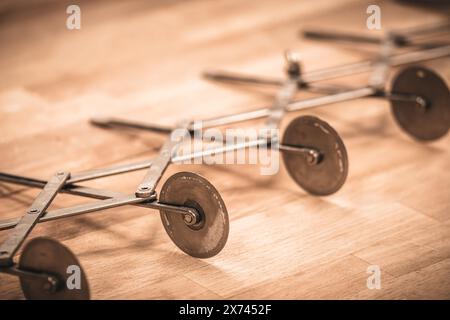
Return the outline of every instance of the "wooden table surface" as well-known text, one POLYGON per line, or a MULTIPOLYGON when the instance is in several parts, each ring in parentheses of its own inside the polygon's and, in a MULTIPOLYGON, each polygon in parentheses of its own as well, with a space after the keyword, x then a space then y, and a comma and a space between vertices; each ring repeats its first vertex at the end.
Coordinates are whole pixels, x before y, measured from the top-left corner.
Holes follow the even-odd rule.
MULTIPOLYGON (((372 98, 337 104, 288 115, 282 125, 283 129, 296 115, 307 114, 319 116, 336 128, 345 142, 349 155, 349 176, 343 188, 334 195, 323 197, 310 196, 292 181, 281 163, 278 175, 261 176, 257 165, 173 165, 163 177, 182 170, 198 172, 208 178, 221 193, 230 214, 230 235, 226 246, 220 254, 210 259, 200 260, 185 255, 171 241, 162 227, 158 211, 128 206, 41 224, 33 231, 32 236, 48 236, 59 240, 73 250, 87 271, 93 299, 219 299, 223 298, 312 299, 409 299, 450 299, 450 135, 427 145, 413 140, 396 125, 386 101, 372 98), (370 264, 381 267, 381 290, 369 290, 366 285, 370 264)), ((371 46, 339 45, 298 38, 298 30, 306 25, 370 33, 366 28, 366 7, 374 1, 225 0, 213 1, 81 1, 81 30, 68 30, 65 26, 67 1, 43 1, 5 1, 0 6, 0 171, 45 179, 58 170, 78 171, 151 158, 164 141, 162 135, 130 130, 105 130, 89 125, 89 117, 111 115, 162 124, 172 125, 181 119, 197 119, 246 110, 271 103, 276 89, 215 84, 201 78, 201 71, 212 68, 283 77, 283 50, 288 48, 300 51, 306 71, 372 57, 378 49, 371 46)), ((410 6, 394 1, 381 2, 383 29, 407 27, 443 21, 450 11, 410 6)), ((39 190, 0 183, 0 218, 19 217, 31 203, 39 190)), ((145 172, 141 171, 89 182, 85 185, 132 193, 145 172)), ((19 282, 15 277, 2 274, 0 278, 0 299, 23 299, 19 282)), ((59 208, 91 200, 60 194, 51 207, 59 208)), ((440 59, 425 64, 436 69, 447 80, 450 76, 450 59, 440 59)), ((362 85, 367 81, 367 74, 332 81, 339 84, 362 85)), ((9 231, 1 231, 0 240, 4 239, 9 231)), ((308 97, 308 93, 299 93, 297 98, 308 97)))

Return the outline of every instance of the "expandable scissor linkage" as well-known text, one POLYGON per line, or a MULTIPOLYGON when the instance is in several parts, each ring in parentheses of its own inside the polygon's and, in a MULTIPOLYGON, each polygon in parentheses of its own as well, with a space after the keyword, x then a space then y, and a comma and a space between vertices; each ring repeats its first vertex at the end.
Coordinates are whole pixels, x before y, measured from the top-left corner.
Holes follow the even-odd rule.
POLYGON ((191 172, 179 172, 168 178, 157 195, 156 188, 169 165, 207 156, 251 148, 274 148, 280 151, 288 172, 295 182, 311 194, 328 195, 338 191, 345 182, 348 171, 348 159, 345 146, 336 131, 327 123, 314 116, 301 116, 290 122, 280 140, 277 130, 286 113, 367 97, 378 97, 390 100, 395 119, 406 132, 419 140, 432 140, 443 136, 448 130, 450 122, 450 101, 448 88, 445 82, 431 70, 421 67, 409 67, 399 72, 387 89, 387 76, 391 67, 444 57, 450 55, 450 44, 416 42, 420 37, 449 30, 447 25, 410 30, 404 34, 391 33, 383 39, 332 33, 307 32, 307 36, 324 39, 350 40, 381 45, 383 50, 376 59, 303 73, 298 57, 289 51, 286 55, 286 79, 270 79, 218 72, 205 73, 207 79, 276 86, 280 88, 271 106, 201 121, 202 129, 224 126, 255 119, 266 119, 263 127, 265 134, 236 143, 228 143, 207 149, 186 154, 179 154, 181 144, 191 140, 190 134, 196 133, 195 122, 184 122, 173 128, 113 118, 92 119, 92 124, 104 127, 126 127, 167 134, 168 138, 154 159, 76 173, 58 172, 47 181, 0 172, 0 181, 43 189, 30 208, 21 218, 0 221, 0 230, 12 229, 10 234, 0 246, 0 272, 19 277, 25 297, 33 299, 87 299, 90 294, 87 279, 75 255, 61 243, 46 237, 35 238, 25 244, 18 262, 13 258, 37 223, 128 205, 159 210, 162 223, 171 240, 184 252, 197 258, 208 258, 220 252, 227 241, 229 226, 227 209, 218 191, 204 178, 191 172), (148 170, 142 181, 131 194, 82 186, 81 182, 144 169, 148 170), (356 88, 317 84, 316 82, 369 71, 373 71, 368 85, 356 88), (95 199, 96 201, 70 207, 46 211, 59 192, 95 199), (71 268, 75 266, 80 272, 80 286, 73 288, 67 285, 71 268), (310 99, 296 100, 295 95, 301 89, 323 94, 310 99), (397 47, 412 47, 421 49, 398 54, 392 53, 397 47))
MULTIPOLYGON (((444 80, 431 70, 423 67, 411 66, 399 71, 395 76, 389 89, 387 85, 388 75, 390 68, 450 56, 450 44, 446 42, 426 42, 420 41, 423 37, 437 34, 448 33, 450 26, 447 22, 437 25, 392 32, 388 32, 384 38, 373 37, 329 31, 304 31, 304 36, 320 40, 350 41, 380 45, 381 49, 379 56, 375 59, 352 63, 305 73, 301 75, 298 86, 299 90, 305 88, 315 88, 318 82, 371 71, 371 76, 367 85, 359 88, 340 87, 336 86, 323 95, 315 98, 300 100, 292 100, 285 109, 289 111, 297 111, 360 98, 371 97, 378 97, 390 100, 394 117, 403 130, 418 140, 435 140, 446 134, 450 124, 450 102, 448 86, 444 80), (396 48, 419 48, 419 50, 393 54, 396 48)), ((217 71, 210 71, 203 74, 207 79, 211 80, 253 84, 281 85, 281 80, 273 78, 261 78, 253 76, 217 71)), ((268 108, 259 109, 230 116, 230 119, 250 120, 267 116, 268 108)), ((226 123, 226 118, 209 120, 226 123)))
MULTIPOLYGON (((397 74, 390 89, 387 88, 387 78, 391 67, 450 56, 450 45, 428 44, 419 47, 424 49, 396 54, 392 53, 399 46, 412 46, 412 36, 417 37, 447 30, 448 25, 442 25, 409 31, 409 41, 399 41, 399 33, 388 33, 386 38, 370 41, 383 46, 380 55, 375 59, 319 70, 302 74, 298 58, 291 53, 287 53, 286 79, 275 79, 255 77, 223 72, 208 72, 204 74, 208 79, 253 84, 279 86, 280 89, 272 106, 244 112, 202 120, 202 129, 233 124, 245 121, 266 118, 265 128, 278 128, 281 120, 286 112, 298 111, 345 101, 368 97, 377 97, 390 100, 395 118, 402 128, 417 139, 432 140, 440 137, 448 131, 448 88, 443 80, 430 70, 420 67, 410 67, 397 74), (316 82, 368 71, 372 71, 369 83, 365 86, 353 88, 334 86, 319 86, 316 82), (314 98, 299 100, 294 99, 296 92, 303 89, 327 93, 314 98)), ((321 130, 334 133, 323 136, 318 132, 309 132, 312 141, 298 141, 295 136, 306 136, 307 128, 324 128, 324 122, 316 118, 306 117, 304 121, 294 120, 285 132, 282 140, 272 136, 277 142, 288 171, 297 183, 310 193, 322 195, 333 193, 341 187, 346 178, 348 162, 345 147, 335 130, 321 130), (338 141, 341 148, 327 154, 328 146, 338 141), (297 158, 301 152, 308 156, 301 159, 297 158), (332 163, 323 163, 324 159, 333 159, 332 163)), ((93 119, 94 124, 106 127, 120 126, 157 132, 169 133, 172 128, 113 118, 93 119)), ((251 141, 241 145, 244 148, 268 144, 264 138, 260 141, 251 141)), ((226 147, 220 147, 214 150, 219 153, 227 151, 226 147)), ((186 127, 192 134, 195 129, 192 123, 186 127)))
MULTIPOLYGON (((449 32, 450 22, 446 21, 440 23, 398 30, 391 30, 387 32, 387 36, 391 39, 393 45, 398 48, 406 48, 427 49, 439 47, 444 45, 448 45, 448 42, 436 41, 430 41, 428 37, 438 36, 449 32), (426 42, 423 41, 425 38, 426 42)), ((304 29, 300 32, 300 36, 307 38, 318 40, 332 41, 356 43, 382 45, 386 42, 386 38, 359 34, 355 33, 342 32, 331 30, 304 29)))
MULTIPOLYGON (((274 129, 279 129, 280 124, 286 112, 293 111, 289 108, 298 89, 298 85, 302 77, 301 68, 298 57, 293 52, 286 52, 287 65, 286 70, 286 79, 281 81, 281 87, 274 100, 272 106, 252 112, 229 115, 200 121, 202 130, 208 128, 225 126, 248 120, 260 118, 267 118, 261 130, 269 135, 261 134, 255 139, 236 144, 229 144, 188 155, 172 158, 173 163, 203 156, 256 147, 274 147, 280 151, 289 173, 300 186, 310 193, 318 195, 326 195, 336 192, 344 184, 348 170, 347 153, 345 147, 337 133, 325 122, 315 117, 301 117, 301 121, 297 121, 295 126, 291 126, 281 140, 274 129), (297 136, 306 137, 302 140, 297 140, 297 136)), ((99 118, 91 120, 93 124, 106 128, 117 127, 125 127, 163 133, 172 132, 171 128, 115 118, 99 118)), ((193 134, 196 130, 195 123, 191 122, 184 128, 193 134)))
MULTIPOLYGON (((158 156, 150 160, 81 172, 71 175, 61 172, 47 182, 41 180, 4 173, 0 173, 0 181, 44 189, 31 208, 23 218, 0 221, 0 230, 13 229, 11 234, 1 246, 0 272, 20 277, 24 296, 33 299, 82 299, 90 297, 87 280, 78 261, 68 248, 56 241, 48 238, 35 238, 25 245, 18 263, 13 263, 13 256, 21 246, 26 237, 37 223, 49 221, 126 205, 135 205, 159 210, 163 224, 170 237, 179 248, 191 256, 202 258, 210 257, 221 251, 227 240, 229 227, 228 216, 225 204, 216 189, 207 180, 196 174, 187 172, 181 172, 174 175, 165 182, 158 197, 155 191, 157 185, 165 171, 170 164, 215 154, 255 147, 266 147, 279 144, 274 136, 262 136, 254 140, 225 145, 183 155, 176 155, 180 145, 192 130, 188 122, 176 128, 161 129, 157 127, 154 131, 170 133, 169 137, 160 150, 158 156), (113 191, 84 187, 76 183, 143 169, 147 169, 147 173, 133 195, 128 195, 113 191), (58 192, 98 199, 97 201, 56 210, 46 211, 58 192), (81 289, 71 290, 65 285, 68 278, 67 268, 74 265, 78 266, 82 272, 81 289), (175 140, 172 133, 179 129, 186 133, 175 140), (40 260, 41 255, 46 256, 45 261, 40 260)), ((305 159, 311 165, 320 160, 319 152, 312 148, 283 145, 280 149, 305 159)), ((282 93, 274 106, 281 109, 286 103, 286 93, 282 93)), ((271 116, 268 126, 277 126, 278 121, 276 116, 271 116)))
POLYGON ((163 186, 158 201, 155 189, 165 170, 172 161, 173 156, 182 140, 169 138, 160 151, 158 156, 149 161, 128 164, 78 173, 70 177, 70 173, 60 172, 46 181, 4 173, 0 173, 0 181, 43 189, 25 215, 19 219, 9 219, 0 222, 0 230, 13 229, 7 238, 0 246, 0 272, 20 277, 24 297, 34 299, 89 299, 89 288, 86 276, 79 262, 70 250, 57 241, 45 237, 35 238, 25 245, 18 263, 13 262, 14 256, 37 223, 49 221, 126 205, 135 205, 159 210, 163 224, 170 237, 180 249, 189 254, 201 258, 211 257, 221 251, 225 244, 228 236, 228 214, 224 203, 217 191, 206 179, 193 173, 181 172, 169 178, 163 186), (75 183, 138 170, 146 168, 149 170, 133 195, 122 194, 118 192, 85 187, 75 183), (96 201, 70 207, 48 211, 47 209, 58 192, 99 199, 96 201), (74 266, 78 267, 81 286, 77 288, 71 288, 67 285, 69 268, 74 266))

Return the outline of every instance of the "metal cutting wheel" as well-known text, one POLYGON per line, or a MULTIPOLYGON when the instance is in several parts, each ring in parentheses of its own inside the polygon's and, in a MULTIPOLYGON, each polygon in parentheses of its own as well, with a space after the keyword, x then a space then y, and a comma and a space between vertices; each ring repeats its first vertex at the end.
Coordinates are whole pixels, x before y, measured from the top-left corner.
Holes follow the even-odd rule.
POLYGON ((24 248, 19 261, 19 268, 22 270, 48 274, 54 276, 59 282, 53 289, 51 284, 45 279, 40 277, 20 276, 20 282, 25 298, 35 300, 87 300, 90 296, 90 292, 88 282, 84 271, 74 254, 65 246, 59 242, 53 239, 45 237, 37 237, 28 242, 24 248), (74 280, 79 282, 80 287, 70 287, 68 282, 71 282, 71 276, 80 278, 74 280))
POLYGON ((345 182, 348 172, 348 161, 347 152, 343 142, 337 133, 328 123, 313 116, 301 116, 291 121, 283 135, 282 143, 288 146, 312 148, 318 151, 320 155, 317 163, 313 165, 306 155, 284 152, 283 159, 288 172, 297 184, 311 194, 320 195, 329 195, 339 190, 345 182))
POLYGON ((191 256, 199 258, 209 258, 219 253, 224 247, 228 237, 229 229, 229 223, 227 209, 219 193, 212 184, 199 175, 191 172, 179 172, 170 177, 164 184, 160 193, 160 202, 175 205, 181 205, 196 209, 198 213, 198 221, 194 224, 189 224, 183 215, 165 210, 160 210, 160 214, 163 225, 169 236, 176 245, 183 251, 191 256))
POLYGON ((405 94, 414 95, 421 99, 424 99, 425 107, 413 101, 391 100, 391 107, 393 114, 397 122, 403 130, 413 137, 419 140, 429 141, 439 139, 448 132, 450 123, 450 96, 448 87, 446 83, 441 77, 431 70, 427 68, 419 66, 412 66, 399 71, 394 77, 391 90, 392 94, 405 94))

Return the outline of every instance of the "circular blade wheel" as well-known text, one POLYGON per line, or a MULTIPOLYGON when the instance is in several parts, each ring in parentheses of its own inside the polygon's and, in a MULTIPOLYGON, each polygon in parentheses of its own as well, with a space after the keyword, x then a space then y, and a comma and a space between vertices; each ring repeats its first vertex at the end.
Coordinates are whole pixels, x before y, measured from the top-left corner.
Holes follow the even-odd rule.
POLYGON ((213 185, 209 183, 206 179, 194 173, 188 172, 179 172, 170 177, 164 184, 160 193, 160 201, 167 204, 184 206, 194 208, 198 211, 200 218, 196 224, 191 226, 185 223, 182 214, 165 210, 160 210, 160 214, 163 225, 170 238, 181 250, 191 256, 199 258, 209 258, 219 253, 224 247, 228 237, 229 229, 229 223, 227 209, 220 195, 213 185))
POLYGON ((283 160, 288 172, 297 184, 308 192, 315 195, 328 195, 334 193, 340 189, 345 182, 348 172, 348 161, 347 152, 344 144, 338 134, 329 124, 314 116, 301 116, 291 121, 283 135, 282 144, 295 147, 305 147, 314 149, 320 152, 319 162, 316 164, 310 164, 307 160, 306 155, 292 152, 282 152, 283 160))
MULTIPOLYGON (((68 248, 57 241, 50 238, 43 237, 39 237, 33 239, 26 244, 19 260, 19 268, 25 270, 49 274, 55 276, 58 280, 58 287, 53 291, 48 289, 49 282, 42 278, 19 277, 23 293, 26 299, 37 300, 85 300, 90 298, 90 292, 87 279, 83 270, 79 262, 73 253, 68 248), (80 288, 75 288, 69 289, 67 282, 68 278, 77 274, 77 273, 67 268, 71 266, 79 267, 79 271, 80 288)), ((68 282, 71 283, 73 278, 68 282)))
POLYGON ((391 100, 391 109, 396 120, 400 127, 410 135, 419 140, 429 141, 437 139, 445 135, 448 131, 450 123, 450 96, 448 87, 443 79, 433 71, 423 67, 418 66, 414 66, 403 69, 397 73, 392 83, 391 90, 392 94, 407 94, 419 96, 426 100, 426 107, 421 107, 416 103, 412 101, 405 101, 391 100))

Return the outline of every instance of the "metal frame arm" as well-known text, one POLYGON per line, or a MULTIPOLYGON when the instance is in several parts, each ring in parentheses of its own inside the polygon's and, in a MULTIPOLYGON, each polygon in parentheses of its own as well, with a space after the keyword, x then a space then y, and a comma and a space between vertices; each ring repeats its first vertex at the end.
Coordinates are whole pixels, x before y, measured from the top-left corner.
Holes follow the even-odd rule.
MULTIPOLYGON (((441 45, 443 43, 431 43, 423 44, 414 42, 424 36, 430 37, 428 36, 437 35, 443 33, 448 33, 450 30, 450 23, 447 21, 436 24, 412 28, 407 29, 391 30, 388 32, 392 34, 393 44, 397 47, 418 47, 429 48, 441 45)), ((381 45, 385 41, 382 37, 370 36, 370 35, 322 29, 303 29, 301 33, 304 37, 317 40, 338 41, 350 42, 355 43, 355 42, 381 45)))
POLYGON ((178 128, 172 131, 167 140, 160 150, 159 154, 156 158, 152 159, 152 164, 140 185, 138 187, 135 193, 137 197, 142 198, 146 198, 151 196, 154 192, 159 181, 172 160, 172 158, 178 149, 184 138, 188 136, 189 133, 188 128, 190 123, 185 123, 178 128), (180 130, 184 131, 183 136, 175 136, 174 134, 176 130, 180 130))
POLYGON ((49 206, 71 174, 64 172, 59 172, 53 176, 46 184, 24 216, 19 221, 12 232, 0 246, 0 266, 7 266, 13 264, 13 257, 14 255, 20 247, 27 236, 31 231, 39 220, 45 213, 45 211, 49 206))
MULTIPOLYGON (((39 223, 82 214, 106 209, 126 205, 133 205, 147 208, 158 209, 162 209, 183 214, 195 214, 195 209, 182 206, 166 204, 156 201, 156 194, 147 199, 138 198, 133 195, 127 195, 119 192, 95 189, 78 186, 69 185, 67 190, 61 189, 61 192, 65 192, 76 195, 92 198, 103 199, 103 201, 99 201, 45 212, 41 215, 38 221, 39 223), (83 190, 83 193, 78 192, 78 190, 83 190)), ((21 176, 14 176, 10 175, 7 180, 3 179, 0 173, 0 180, 21 185, 42 188, 46 185, 45 181, 21 176)), ((19 218, 13 218, 0 221, 0 230, 4 230, 14 228, 22 220, 19 218)))

